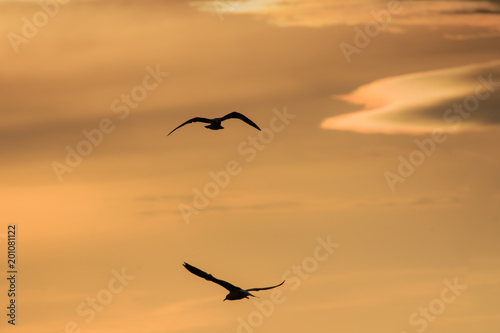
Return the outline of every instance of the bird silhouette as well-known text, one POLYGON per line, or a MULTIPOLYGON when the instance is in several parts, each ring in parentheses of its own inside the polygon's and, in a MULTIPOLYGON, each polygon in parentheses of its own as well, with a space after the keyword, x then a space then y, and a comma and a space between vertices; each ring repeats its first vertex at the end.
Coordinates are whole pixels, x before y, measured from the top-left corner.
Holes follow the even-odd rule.
POLYGON ((204 127, 213 130, 219 130, 225 128, 221 126, 222 121, 229 119, 239 119, 260 131, 260 128, 251 120, 242 114, 237 112, 232 112, 222 117, 211 119, 199 117, 195 117, 185 122, 174 129, 170 132, 167 136, 169 135, 179 128, 185 125, 190 123, 197 122, 207 123, 210 124, 204 127))
POLYGON ((272 289, 281 286, 285 281, 285 280, 279 284, 274 286, 262 288, 257 288, 243 289, 239 287, 235 286, 228 282, 220 280, 205 272, 199 269, 184 262, 183 265, 187 270, 193 274, 218 284, 225 288, 229 291, 224 300, 237 300, 247 298, 248 300, 248 296, 256 297, 249 292, 252 291, 256 291, 272 289))

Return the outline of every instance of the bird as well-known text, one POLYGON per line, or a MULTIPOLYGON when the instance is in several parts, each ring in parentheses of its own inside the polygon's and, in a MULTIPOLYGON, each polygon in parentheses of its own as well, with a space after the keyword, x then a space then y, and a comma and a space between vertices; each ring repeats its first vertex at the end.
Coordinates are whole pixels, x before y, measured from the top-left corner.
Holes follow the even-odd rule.
POLYGON ((281 286, 285 281, 285 280, 279 284, 274 286, 262 288, 257 288, 243 289, 239 287, 235 286, 228 282, 220 280, 205 272, 185 262, 184 261, 183 265, 187 270, 193 274, 212 282, 216 283, 227 289, 229 292, 223 301, 228 300, 237 300, 245 298, 248 299, 248 296, 256 297, 249 292, 251 291, 256 291, 272 289, 281 286))
POLYGON ((211 119, 200 117, 195 117, 185 122, 174 129, 166 136, 168 136, 176 130, 181 127, 187 124, 195 122, 200 122, 207 123, 210 124, 204 127, 212 130, 216 130, 225 129, 221 125, 222 121, 229 119, 239 119, 260 131, 261 129, 251 120, 242 114, 238 112, 232 112, 222 117, 211 119))

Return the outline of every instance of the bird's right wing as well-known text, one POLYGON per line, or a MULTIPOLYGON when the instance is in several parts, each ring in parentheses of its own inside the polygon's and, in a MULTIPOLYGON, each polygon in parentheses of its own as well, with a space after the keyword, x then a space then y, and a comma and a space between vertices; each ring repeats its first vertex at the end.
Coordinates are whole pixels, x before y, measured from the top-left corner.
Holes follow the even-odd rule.
POLYGON ((284 281, 277 285, 269 287, 261 288, 255 288, 247 289, 247 291, 253 291, 266 290, 275 288, 281 286, 283 283, 284 285, 285 279, 284 281))
POLYGON ((176 130, 181 127, 187 124, 194 122, 198 122, 211 123, 211 120, 206 118, 196 117, 193 118, 185 122, 174 129, 170 132, 167 136, 169 135, 176 130))
POLYGON ((256 124, 251 120, 247 117, 240 113, 235 111, 228 114, 221 118, 221 121, 234 118, 235 119, 239 119, 243 121, 253 127, 259 130, 260 131, 261 130, 257 124, 256 124))
POLYGON ((220 280, 205 272, 189 264, 184 262, 183 265, 187 270, 193 274, 212 282, 216 283, 227 289, 229 291, 240 290, 241 288, 235 286, 225 281, 221 280, 220 280))

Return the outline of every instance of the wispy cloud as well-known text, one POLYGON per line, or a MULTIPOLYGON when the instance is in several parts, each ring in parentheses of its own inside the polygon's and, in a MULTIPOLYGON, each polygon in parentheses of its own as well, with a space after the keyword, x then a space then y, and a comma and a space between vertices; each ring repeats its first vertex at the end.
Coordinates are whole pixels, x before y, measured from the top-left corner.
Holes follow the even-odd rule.
MULTIPOLYGON (((231 10, 227 10, 227 14, 252 14, 266 17, 272 23, 279 26, 295 26, 318 27, 336 25, 358 25, 375 20, 374 13, 388 12, 388 1, 372 0, 363 0, 346 2, 342 0, 252 0, 248 1, 225 1, 231 4, 231 10)), ((491 30, 500 31, 500 22, 498 18, 500 7, 498 1, 400 1, 397 12, 390 13, 389 24, 386 28, 393 31, 399 31, 406 26, 441 26, 464 27, 479 27, 491 30)), ((212 1, 192 1, 191 5, 205 11, 215 11, 212 1)))
POLYGON ((401 134, 410 133, 416 134, 431 132, 437 128, 450 132, 485 129, 485 125, 496 124, 500 122, 496 108, 500 99, 499 87, 500 83, 500 61, 491 62, 409 74, 380 79, 359 87, 350 94, 333 97, 352 104, 365 106, 361 110, 325 119, 321 124, 321 128, 368 133, 401 134), (484 99, 475 97, 477 93, 484 93, 484 99), (483 85, 486 81, 491 81, 491 86, 483 85))

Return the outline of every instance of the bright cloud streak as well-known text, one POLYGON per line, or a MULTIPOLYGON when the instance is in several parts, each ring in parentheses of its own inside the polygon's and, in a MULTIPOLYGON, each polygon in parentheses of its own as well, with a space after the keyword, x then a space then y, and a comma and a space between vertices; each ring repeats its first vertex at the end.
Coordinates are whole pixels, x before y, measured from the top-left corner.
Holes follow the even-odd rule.
POLYGON ((434 26, 469 27, 485 28, 489 31, 500 31, 500 21, 497 15, 500 11, 499 6, 491 1, 399 1, 398 10, 390 14, 388 10, 388 1, 370 0, 349 1, 337 0, 324 1, 320 0, 289 0, 285 1, 269 0, 227 1, 192 1, 191 5, 201 10, 215 12, 220 15, 231 14, 252 14, 267 17, 271 23, 282 27, 291 26, 320 27, 335 25, 357 25, 364 24, 370 21, 376 21, 374 14, 385 12, 389 14, 386 30, 399 32, 404 26, 434 26))

